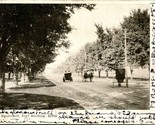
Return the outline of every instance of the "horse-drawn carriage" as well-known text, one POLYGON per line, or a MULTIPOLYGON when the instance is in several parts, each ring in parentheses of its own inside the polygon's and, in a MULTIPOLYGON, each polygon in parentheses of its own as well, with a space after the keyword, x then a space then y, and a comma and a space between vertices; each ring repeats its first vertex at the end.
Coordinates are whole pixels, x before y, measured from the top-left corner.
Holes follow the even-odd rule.
MULTIPOLYGON (((117 81, 119 88, 121 86, 121 82, 122 84, 125 78, 125 69, 123 68, 117 68, 119 69, 115 69, 116 73, 116 76, 115 77, 117 81)), ((113 85, 114 87, 114 82, 113 85)), ((127 87, 127 84, 126 85, 127 87)))
POLYGON ((84 76, 83 77, 86 83, 86 79, 89 78, 90 82, 92 82, 93 76, 93 70, 85 70, 84 72, 84 76))
POLYGON ((63 80, 64 83, 66 80, 73 81, 72 74, 71 72, 67 72, 69 73, 64 73, 63 80))

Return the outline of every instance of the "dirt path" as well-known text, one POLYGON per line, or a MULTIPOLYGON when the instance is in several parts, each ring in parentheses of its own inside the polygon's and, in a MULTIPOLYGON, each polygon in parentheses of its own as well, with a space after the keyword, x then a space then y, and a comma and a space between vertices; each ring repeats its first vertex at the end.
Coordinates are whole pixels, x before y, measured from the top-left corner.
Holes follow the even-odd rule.
MULTIPOLYGON (((55 75, 57 74, 50 76, 49 75, 45 75, 49 80, 53 81, 56 85, 55 87, 48 87, 36 88, 20 90, 16 91, 17 92, 31 93, 38 94, 56 96, 63 97, 74 100, 76 102, 86 109, 148 109, 149 103, 149 81, 137 81, 129 82, 129 88, 126 88, 124 84, 122 87, 117 87, 116 84, 114 88, 112 85, 112 81, 111 79, 95 78, 94 77, 93 82, 83 82, 81 76, 73 76, 73 82, 62 82, 62 74, 60 75, 55 75)), ((64 109, 66 108, 61 108, 64 109)))

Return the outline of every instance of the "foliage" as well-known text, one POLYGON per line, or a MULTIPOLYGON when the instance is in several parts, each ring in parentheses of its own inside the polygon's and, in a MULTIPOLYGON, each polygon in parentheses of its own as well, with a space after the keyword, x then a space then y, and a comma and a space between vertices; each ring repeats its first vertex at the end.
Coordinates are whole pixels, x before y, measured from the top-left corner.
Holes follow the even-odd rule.
POLYGON ((139 10, 134 10, 131 12, 129 17, 125 17, 123 23, 122 21, 121 25, 124 30, 126 27, 127 31, 127 35, 128 57, 129 57, 128 60, 132 65, 137 65, 142 67, 149 64, 149 39, 150 29, 149 31, 150 23, 150 17, 148 13, 148 10, 144 10, 138 9, 139 10))
MULTIPOLYGON (((15 48, 14 49, 17 53, 15 54, 22 62, 24 66, 31 65, 38 67, 38 68, 43 66, 47 63, 53 62, 53 60, 55 57, 57 48, 64 46, 65 47, 69 47, 69 43, 65 40, 66 38, 66 34, 70 32, 72 28, 71 27, 68 22, 68 20, 70 17, 73 12, 74 14, 74 8, 77 8, 84 7, 90 10, 92 10, 94 6, 95 5, 77 4, 50 4, 24 5, 26 4, 18 5, 19 4, 7 5, 8 4, 0 6, 0 40, 0 66, 4 64, 6 60, 6 56, 7 56, 11 48, 15 48)), ((36 68, 36 70, 40 70, 38 69, 36 68)))
POLYGON ((127 39, 126 37, 127 43, 127 55, 128 63, 131 65, 141 66, 142 67, 148 64, 149 64, 149 15, 147 10, 143 10, 138 9, 131 12, 129 17, 125 17, 123 23, 121 23, 121 25, 122 29, 115 29, 115 28, 111 30, 109 29, 104 30, 104 28, 100 25, 96 25, 97 30, 98 40, 101 44, 102 48, 102 66, 106 67, 109 69, 113 69, 121 67, 124 67, 124 49, 125 45, 124 44, 125 38, 124 29, 127 29, 127 39))
POLYGON ((103 26, 99 24, 95 24, 96 29, 97 39, 95 42, 91 43, 87 43, 79 52, 75 57, 77 58, 74 58, 70 57, 70 61, 71 63, 68 62, 68 64, 74 64, 75 69, 80 69, 78 70, 83 71, 83 69, 92 69, 99 70, 99 71, 103 69, 107 71, 108 70, 113 70, 117 68, 123 68, 125 65, 125 29, 127 29, 126 39, 127 45, 127 59, 128 65, 132 66, 138 66, 142 67, 149 64, 149 15, 147 10, 143 10, 137 9, 139 10, 133 10, 128 17, 124 17, 124 19, 122 23, 121 22, 121 27, 116 29, 116 28, 111 29, 102 27, 103 26))

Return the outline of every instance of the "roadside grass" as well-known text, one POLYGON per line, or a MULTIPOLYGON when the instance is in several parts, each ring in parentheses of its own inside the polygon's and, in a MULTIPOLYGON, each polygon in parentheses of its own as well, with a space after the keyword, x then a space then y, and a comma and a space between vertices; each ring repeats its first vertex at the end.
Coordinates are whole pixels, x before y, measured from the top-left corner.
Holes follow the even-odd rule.
MULTIPOLYGON (((10 92, 6 93, 0 94, 0 109, 36 109, 34 110, 41 109, 62 109, 66 108, 69 109, 84 109, 84 108, 74 101, 66 98, 56 96, 52 96, 37 94, 29 94, 20 92, 20 93, 13 92, 9 93, 10 92)), ((20 83, 22 82, 19 79, 19 85, 14 86, 9 88, 10 89, 26 89, 33 88, 48 87, 52 87, 56 86, 54 83, 47 79, 42 75, 38 75, 35 79, 29 82, 20 83)), ((14 84, 13 81, 13 79, 8 80, 7 78, 6 81, 6 82, 10 82, 10 84, 14 84)))
POLYGON ((22 85, 19 81, 19 85, 12 87, 8 88, 11 89, 20 89, 33 88, 48 87, 52 87, 56 86, 54 83, 49 80, 47 80, 44 76, 40 76, 38 77, 33 80, 29 82, 22 83, 22 85))
POLYGON ((0 95, 0 109, 51 109, 64 108, 62 107, 69 109, 84 109, 84 108, 74 101, 69 99, 63 98, 62 97, 50 96, 34 94, 17 93, 5 93, 0 95))

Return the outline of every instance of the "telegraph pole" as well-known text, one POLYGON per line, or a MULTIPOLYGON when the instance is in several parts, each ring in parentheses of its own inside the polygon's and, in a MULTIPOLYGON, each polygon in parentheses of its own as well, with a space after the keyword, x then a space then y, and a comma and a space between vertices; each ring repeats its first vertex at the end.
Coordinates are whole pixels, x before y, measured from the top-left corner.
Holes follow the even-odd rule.
POLYGON ((86 62, 87 58, 86 49, 85 51, 85 71, 86 69, 86 62))
POLYGON ((124 49, 125 53, 125 75, 126 85, 128 88, 128 79, 127 66, 127 51, 126 38, 126 34, 127 30, 125 29, 124 35, 125 39, 125 51, 124 49))

